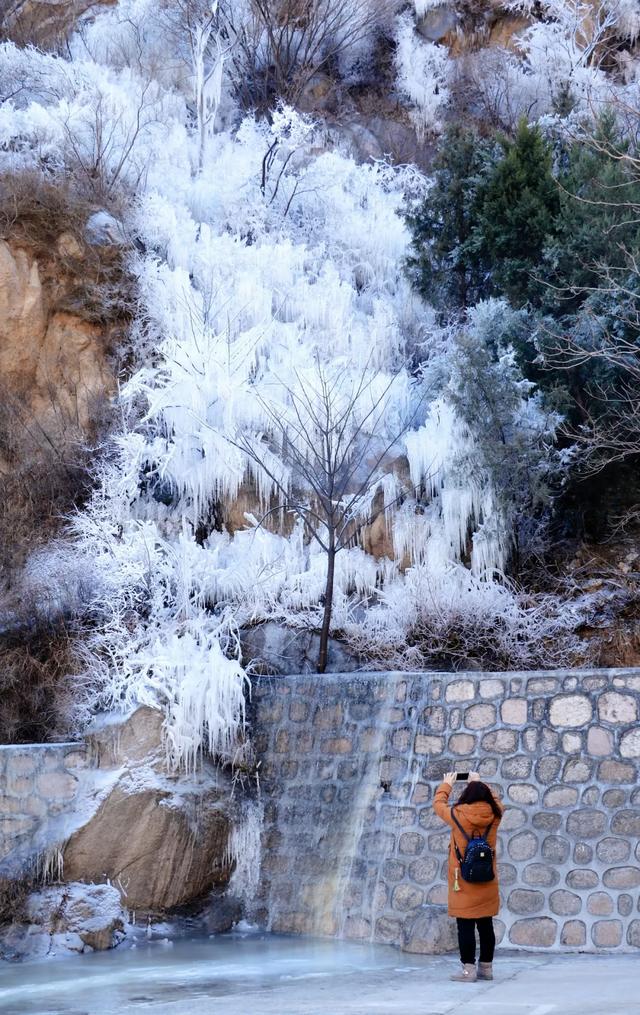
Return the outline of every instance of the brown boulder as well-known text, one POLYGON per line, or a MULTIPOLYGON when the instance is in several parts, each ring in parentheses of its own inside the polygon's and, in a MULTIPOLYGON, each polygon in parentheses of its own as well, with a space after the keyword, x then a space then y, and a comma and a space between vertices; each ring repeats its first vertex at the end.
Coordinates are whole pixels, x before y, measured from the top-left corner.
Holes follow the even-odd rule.
POLYGON ((135 790, 135 781, 129 779, 119 782, 89 822, 71 836, 64 850, 64 880, 95 882, 109 881, 121 889, 123 901, 130 909, 157 912, 174 908, 202 898, 213 886, 227 882, 232 869, 226 855, 229 826, 227 817, 216 805, 217 801, 205 795, 180 795, 181 806, 174 805, 170 790, 152 787, 135 790))

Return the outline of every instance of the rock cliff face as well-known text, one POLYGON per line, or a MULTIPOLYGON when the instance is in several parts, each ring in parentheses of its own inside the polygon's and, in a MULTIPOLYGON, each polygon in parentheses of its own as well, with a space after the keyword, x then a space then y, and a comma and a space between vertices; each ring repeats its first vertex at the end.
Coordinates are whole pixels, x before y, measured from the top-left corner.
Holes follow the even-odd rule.
MULTIPOLYGON (((50 277, 54 264, 44 264, 24 248, 0 240, 0 384, 8 397, 15 400, 33 416, 32 421, 46 430, 59 428, 65 421, 77 423, 87 433, 92 425, 92 407, 96 401, 114 390, 114 377, 108 359, 105 329, 76 313, 63 309, 69 289, 69 279, 58 276, 54 284, 50 277)), ((62 234, 57 247, 64 253, 71 251, 79 260, 83 251, 72 236, 62 234)))

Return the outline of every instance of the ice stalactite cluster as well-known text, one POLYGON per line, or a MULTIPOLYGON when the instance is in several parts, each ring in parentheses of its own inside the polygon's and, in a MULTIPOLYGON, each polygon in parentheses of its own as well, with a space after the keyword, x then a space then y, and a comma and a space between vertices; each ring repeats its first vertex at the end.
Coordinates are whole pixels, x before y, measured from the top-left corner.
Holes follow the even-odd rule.
MULTIPOLYGON (((218 133, 198 137, 192 122, 192 69, 165 49, 174 45, 144 1, 130 0, 95 14, 70 44, 68 58, 55 58, 5 45, 0 50, 0 69, 18 88, 0 107, 0 170, 38 172, 53 180, 94 165, 92 181, 106 200, 118 186, 136 193, 123 227, 132 241, 131 267, 139 291, 129 346, 132 369, 119 394, 121 425, 97 471, 97 486, 89 505, 74 521, 77 552, 93 579, 92 707, 130 708, 140 703, 164 708, 168 761, 191 770, 204 750, 229 758, 245 720, 246 664, 239 640, 240 627, 273 618, 291 626, 318 626, 327 561, 297 520, 277 509, 266 526, 258 521, 295 482, 281 449, 300 438, 293 394, 313 392, 319 363, 352 392, 364 379, 373 401, 388 389, 389 397, 373 438, 394 448, 396 467, 381 467, 361 495, 354 516, 364 520, 380 496, 394 553, 373 557, 357 544, 337 555, 333 626, 361 640, 402 641, 419 610, 469 609, 478 617, 520 616, 517 598, 499 579, 510 545, 509 522, 474 428, 454 407, 453 332, 437 325, 403 274, 409 238, 403 215, 407 200, 423 193, 428 183, 415 168, 357 163, 308 118, 283 104, 262 120, 233 111, 228 80, 220 83, 218 133), (246 453, 247 441, 262 449, 264 469, 246 453), (391 439, 407 425, 403 448, 391 439)), ((369 419, 366 401, 349 419, 355 438, 369 419)), ((413 28, 399 25, 407 63, 413 62, 413 28)), ((539 414, 536 402, 522 389, 523 417, 539 414)), ((412 97, 426 110, 424 82, 412 97)), ((436 76, 444 74, 443 51, 437 52, 436 76)), ((433 109, 447 96, 443 77, 433 109)), ((424 77, 426 64, 420 55, 416 73, 424 77)))

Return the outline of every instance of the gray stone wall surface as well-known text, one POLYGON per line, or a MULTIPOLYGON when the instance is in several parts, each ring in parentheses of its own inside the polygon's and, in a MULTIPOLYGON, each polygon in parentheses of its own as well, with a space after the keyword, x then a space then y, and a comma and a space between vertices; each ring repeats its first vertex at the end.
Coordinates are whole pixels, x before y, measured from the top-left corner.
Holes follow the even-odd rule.
POLYGON ((55 826, 62 823, 65 815, 73 813, 79 785, 77 771, 87 765, 87 749, 83 743, 0 746, 0 873, 15 873, 25 858, 32 857, 40 848, 45 849, 55 835, 55 826))
POLYGON ((498 843, 502 908, 496 923, 499 940, 510 947, 584 951, 640 949, 640 670, 596 670, 498 674, 390 673, 265 677, 254 680, 252 721, 265 809, 261 881, 254 916, 274 931, 323 934, 393 943, 415 951, 454 947, 450 924, 444 913, 449 831, 431 810, 434 791, 446 769, 477 769, 507 806, 498 843))

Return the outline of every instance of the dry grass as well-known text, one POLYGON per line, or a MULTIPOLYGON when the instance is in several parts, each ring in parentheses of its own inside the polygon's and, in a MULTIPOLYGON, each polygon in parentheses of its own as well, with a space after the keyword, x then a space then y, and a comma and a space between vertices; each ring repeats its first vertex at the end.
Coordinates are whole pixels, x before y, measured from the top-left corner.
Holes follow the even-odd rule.
POLYGON ((11 630, 0 635, 0 741, 6 744, 44 742, 64 738, 68 732, 68 723, 73 703, 73 674, 77 666, 74 632, 63 617, 52 620, 41 618, 29 611, 30 618, 18 626, 13 622, 11 630))

